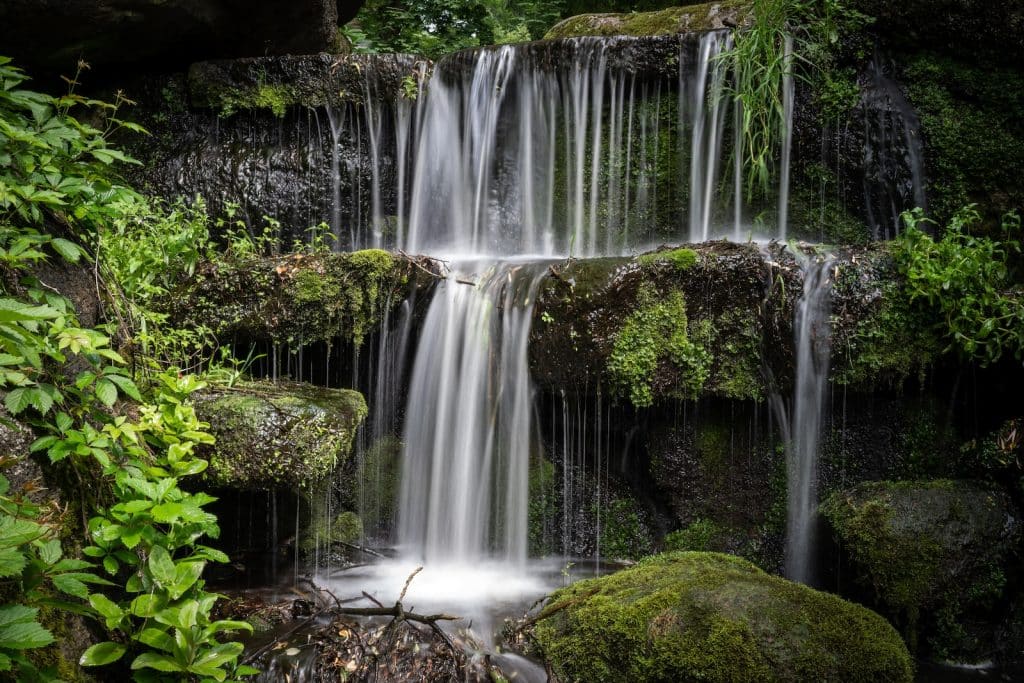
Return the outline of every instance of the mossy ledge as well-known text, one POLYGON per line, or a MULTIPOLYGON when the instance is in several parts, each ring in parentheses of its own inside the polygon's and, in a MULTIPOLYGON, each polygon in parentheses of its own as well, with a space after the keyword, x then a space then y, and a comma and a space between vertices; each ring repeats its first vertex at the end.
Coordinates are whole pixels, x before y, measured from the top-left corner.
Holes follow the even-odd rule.
POLYGON ((414 55, 389 54, 385 55, 334 55, 323 53, 312 55, 260 57, 199 62, 189 68, 187 79, 190 102, 193 107, 213 109, 225 117, 236 112, 255 109, 267 109, 282 117, 287 109, 294 106, 316 107, 349 103, 362 104, 367 95, 366 74, 372 74, 372 98, 398 99, 405 92, 404 81, 408 78, 417 78, 420 63, 427 61, 414 55))
POLYGON ((245 384, 231 389, 210 389, 195 399, 197 414, 210 424, 210 431, 216 438, 216 443, 207 454, 210 463, 205 476, 211 485, 238 490, 257 490, 283 488, 306 491, 324 479, 349 457, 356 430, 368 413, 366 403, 360 392, 344 389, 325 389, 302 384, 274 384, 262 382, 245 384))
POLYGON ((178 288, 162 305, 175 325, 186 328, 204 327, 223 341, 232 338, 299 345, 338 340, 360 344, 368 333, 378 326, 385 312, 401 303, 416 287, 431 287, 436 280, 409 258, 396 256, 381 250, 366 250, 341 254, 293 254, 277 258, 222 260, 200 266, 193 277, 178 288))
POLYGON ((604 577, 579 582, 552 594, 533 632, 534 640, 557 678, 563 681, 873 681, 908 682, 914 678, 911 658, 899 635, 882 617, 859 605, 765 573, 743 559, 715 553, 679 552, 649 557, 632 568, 604 577))
POLYGON ((701 31, 726 28, 742 24, 747 20, 750 4, 750 0, 725 0, 648 12, 586 14, 570 17, 556 24, 545 34, 545 39, 555 39, 588 36, 612 36, 616 35, 639 36, 649 36, 701 31))

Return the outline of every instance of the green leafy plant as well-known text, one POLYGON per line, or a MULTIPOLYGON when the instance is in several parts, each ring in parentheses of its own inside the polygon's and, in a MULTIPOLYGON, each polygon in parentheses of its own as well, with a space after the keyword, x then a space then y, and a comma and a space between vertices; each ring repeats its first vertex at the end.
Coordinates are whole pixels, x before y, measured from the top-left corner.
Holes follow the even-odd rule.
MULTIPOLYGON (((139 680, 225 680, 256 671, 236 665, 243 646, 237 642, 219 642, 217 634, 252 630, 247 622, 210 619, 218 595, 206 592, 201 577, 207 561, 226 562, 228 558, 221 552, 199 543, 204 536, 216 537, 219 533, 215 517, 203 508, 215 499, 203 493, 190 493, 179 488, 179 479, 204 472, 208 462, 196 456, 196 446, 213 442, 186 397, 204 385, 190 376, 178 377, 166 372, 152 404, 141 406, 141 418, 136 424, 120 417, 104 426, 114 458, 104 468, 104 474, 113 479, 117 503, 90 520, 88 528, 95 544, 84 549, 87 555, 101 561, 107 572, 115 576, 125 567, 130 573, 125 589, 130 597, 117 602, 101 595, 90 596, 90 604, 103 618, 108 629, 119 632, 142 646, 130 664, 139 680)), ((82 664, 89 666, 108 664, 122 657, 131 645, 110 640, 90 647, 82 656, 82 664)))
POLYGON ((1011 355, 1019 361, 1024 360, 1024 286, 1021 281, 1021 259, 1020 216, 1012 212, 1005 216, 998 237, 976 235, 972 232, 982 220, 974 204, 962 208, 952 219, 940 239, 935 239, 920 227, 930 222, 919 208, 904 214, 905 230, 898 238, 894 254, 901 272, 906 277, 906 292, 911 301, 929 307, 941 321, 938 332, 949 342, 946 351, 955 350, 964 358, 986 366, 998 361, 1005 355, 1011 355))

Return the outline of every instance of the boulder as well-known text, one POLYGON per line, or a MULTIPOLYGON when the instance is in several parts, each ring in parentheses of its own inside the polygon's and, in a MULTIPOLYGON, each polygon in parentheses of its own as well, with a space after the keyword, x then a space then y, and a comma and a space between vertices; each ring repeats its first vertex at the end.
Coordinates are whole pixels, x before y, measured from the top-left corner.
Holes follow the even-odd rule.
POLYGON ((649 557, 634 567, 608 576, 579 582, 553 593, 537 621, 533 636, 552 671, 561 681, 870 681, 910 682, 913 678, 913 663, 897 632, 883 618, 865 608, 834 596, 767 574, 745 560, 716 553, 678 552, 649 557))
POLYGON ((201 419, 210 423, 210 430, 217 442, 207 454, 210 463, 205 476, 211 486, 238 490, 260 490, 284 488, 308 490, 326 478, 349 457, 357 428, 368 413, 362 394, 348 389, 328 389, 298 384, 250 383, 230 390, 210 389, 195 399, 196 411, 201 419))
POLYGON ((835 532, 856 582, 868 591, 866 598, 903 623, 905 635, 914 647, 920 634, 928 650, 945 658, 969 658, 987 653, 992 638, 972 631, 970 622, 989 615, 1000 602, 1007 582, 1007 562, 1020 536, 1020 522, 1015 508, 1006 493, 973 483, 950 480, 870 482, 830 495, 820 507, 835 532))

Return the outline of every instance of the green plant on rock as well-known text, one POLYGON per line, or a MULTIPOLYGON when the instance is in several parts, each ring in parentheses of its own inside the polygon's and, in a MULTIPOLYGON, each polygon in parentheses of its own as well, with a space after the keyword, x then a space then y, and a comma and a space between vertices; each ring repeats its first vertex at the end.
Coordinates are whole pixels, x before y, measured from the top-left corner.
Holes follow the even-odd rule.
POLYGON ((1020 217, 1015 213, 1006 214, 1002 224, 1002 235, 998 237, 977 236, 971 233, 981 220, 975 205, 969 205, 956 214, 940 239, 935 239, 918 227, 927 221, 920 208, 904 214, 906 228, 898 239, 895 254, 900 271, 906 277, 906 293, 909 299, 936 313, 941 320, 937 329, 948 343, 946 351, 955 350, 965 359, 985 366, 998 362, 1005 354, 1024 362, 1024 287, 1022 283, 1021 258, 1020 217))
POLYGON ((843 6, 841 0, 752 0, 750 25, 733 31, 734 44, 717 58, 734 70, 733 80, 723 93, 741 106, 742 160, 746 175, 745 186, 749 201, 758 193, 766 194, 772 184, 776 157, 788 130, 785 96, 787 78, 800 78, 812 84, 822 105, 835 110, 847 109, 855 100, 856 86, 847 75, 834 70, 834 61, 843 35, 856 32, 870 20, 867 16, 843 6))
POLYGON ((638 291, 636 308, 616 335, 607 368, 613 389, 621 395, 628 396, 636 407, 649 407, 654 401, 654 384, 660 367, 667 364, 680 374, 680 382, 670 393, 686 398, 696 397, 710 374, 711 355, 706 349, 689 338, 685 301, 681 292, 673 291, 662 297, 652 286, 644 286, 638 291))

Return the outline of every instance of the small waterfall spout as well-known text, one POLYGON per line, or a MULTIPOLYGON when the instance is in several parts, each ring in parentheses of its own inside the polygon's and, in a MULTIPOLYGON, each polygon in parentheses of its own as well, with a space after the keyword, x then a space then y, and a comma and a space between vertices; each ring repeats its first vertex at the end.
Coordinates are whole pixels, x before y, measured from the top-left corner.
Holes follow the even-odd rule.
POLYGON ((527 364, 527 347, 535 292, 545 272, 545 265, 501 264, 464 264, 459 270, 482 272, 476 285, 464 284, 467 276, 452 277, 440 284, 428 311, 416 355, 408 399, 398 533, 403 550, 423 561, 466 565, 493 555, 515 565, 526 562, 528 471, 532 426, 532 393, 527 364))
POLYGON ((803 290, 797 309, 794 330, 796 349, 796 373, 791 421, 787 419, 780 400, 776 402, 787 448, 787 521, 785 567, 786 576, 795 581, 811 583, 815 577, 814 556, 819 446, 825 405, 825 394, 830 364, 830 311, 832 259, 803 256, 800 261, 804 274, 803 290))

